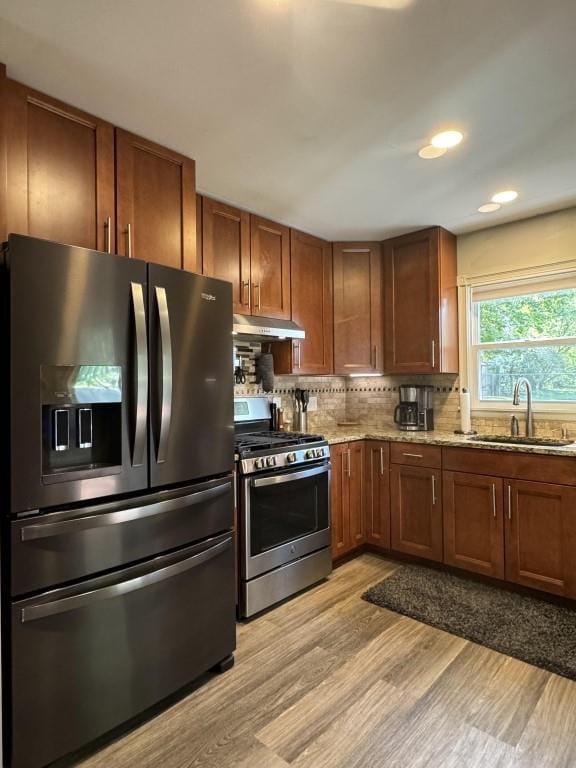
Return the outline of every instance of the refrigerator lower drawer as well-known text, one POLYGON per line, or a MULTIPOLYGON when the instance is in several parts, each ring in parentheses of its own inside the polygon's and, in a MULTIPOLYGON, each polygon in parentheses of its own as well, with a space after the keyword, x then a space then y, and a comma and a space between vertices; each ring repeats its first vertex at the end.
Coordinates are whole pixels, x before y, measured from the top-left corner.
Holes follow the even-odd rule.
POLYGON ((181 688, 233 652, 235 645, 234 549, 231 532, 186 549, 116 573, 12 604, 11 752, 13 768, 39 768, 83 746, 181 688))
POLYGON ((233 492, 232 479, 228 477, 180 489, 141 496, 119 502, 112 502, 68 510, 51 512, 27 519, 14 521, 11 525, 12 596, 24 595, 121 567, 214 535, 231 528, 233 521, 233 492))

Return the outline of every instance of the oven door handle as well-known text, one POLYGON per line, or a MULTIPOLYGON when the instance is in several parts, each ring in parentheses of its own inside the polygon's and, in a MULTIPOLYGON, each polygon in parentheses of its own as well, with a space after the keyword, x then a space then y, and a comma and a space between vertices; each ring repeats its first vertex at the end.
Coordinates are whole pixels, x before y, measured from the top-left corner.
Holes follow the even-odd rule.
POLYGON ((252 479, 251 484, 254 487, 260 487, 281 484, 316 476, 321 474, 328 473, 331 465, 327 464, 322 466, 296 472, 291 472, 270 477, 252 479))

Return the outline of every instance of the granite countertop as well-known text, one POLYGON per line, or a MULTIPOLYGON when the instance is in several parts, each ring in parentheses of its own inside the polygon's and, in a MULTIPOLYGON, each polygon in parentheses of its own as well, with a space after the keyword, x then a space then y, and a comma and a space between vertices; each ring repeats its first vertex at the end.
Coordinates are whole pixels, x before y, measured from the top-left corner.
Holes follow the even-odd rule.
POLYGON ((322 430, 318 430, 326 439, 330 445, 340 443, 364 440, 378 440, 394 442, 400 442, 419 443, 449 447, 462 447, 487 450, 494 450, 569 457, 576 457, 576 442, 566 446, 543 446, 508 444, 472 441, 469 437, 451 432, 432 431, 428 432, 401 432, 393 428, 384 428, 373 425, 359 425, 357 426, 344 426, 322 430))

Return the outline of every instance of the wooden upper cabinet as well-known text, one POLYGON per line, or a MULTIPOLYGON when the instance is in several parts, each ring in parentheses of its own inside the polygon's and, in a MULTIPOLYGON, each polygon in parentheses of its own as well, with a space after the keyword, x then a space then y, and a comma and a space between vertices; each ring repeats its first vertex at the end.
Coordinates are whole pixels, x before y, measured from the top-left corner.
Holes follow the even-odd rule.
POLYGON ((202 274, 226 280, 232 283, 234 312, 242 314, 251 314, 250 258, 250 214, 246 212, 203 196, 202 207, 202 274))
POLYGON ((3 82, 3 114, 6 149, 5 189, 0 196, 5 198, 5 208, 1 216, 4 233, 21 233, 72 245, 101 250, 114 250, 115 215, 114 206, 114 129, 110 124, 11 80, 3 82))
POLYGON ((117 250, 119 254, 176 268, 197 271, 196 256, 196 219, 195 164, 193 160, 128 132, 116 128, 117 250))
POLYGON ((458 373, 458 343, 456 238, 444 229, 436 227, 389 240, 384 242, 385 279, 385 369, 387 373, 458 373))
POLYGON ((506 579, 516 583, 566 597, 576 598, 576 488, 553 484, 515 480, 505 482, 504 492, 506 556, 506 579))
POLYGON ((251 245, 250 252, 251 266, 252 314, 260 316, 287 319, 291 317, 290 286, 290 228, 251 214, 250 219, 250 237, 251 245))
POLYGON ((324 375, 333 373, 333 285, 331 244, 323 240, 295 230, 291 230, 291 271, 292 319, 305 329, 306 338, 287 345, 272 345, 278 350, 274 353, 277 366, 277 373, 315 374, 324 375))
POLYGON ((389 443, 376 441, 367 441, 365 445, 365 512, 366 542, 386 550, 390 548, 389 455, 389 443))
POLYGON ((362 373, 381 373, 383 369, 383 328, 382 305, 381 250, 379 243, 334 243, 333 248, 334 307, 334 373, 339 374, 362 373))
POLYGON ((502 478, 464 473, 444 472, 443 477, 444 558, 444 562, 450 565, 479 573, 496 578, 504 579, 504 534, 502 478))

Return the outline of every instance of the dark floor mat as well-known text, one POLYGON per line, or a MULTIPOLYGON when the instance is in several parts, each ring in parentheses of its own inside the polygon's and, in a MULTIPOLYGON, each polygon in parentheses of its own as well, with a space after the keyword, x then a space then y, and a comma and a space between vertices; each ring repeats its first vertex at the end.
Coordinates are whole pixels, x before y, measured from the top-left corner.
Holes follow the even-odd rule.
POLYGON ((404 565, 389 577, 372 587, 363 595, 364 599, 376 605, 410 617, 549 671, 576 680, 576 610, 539 599, 461 577, 449 572, 416 565, 404 565))

